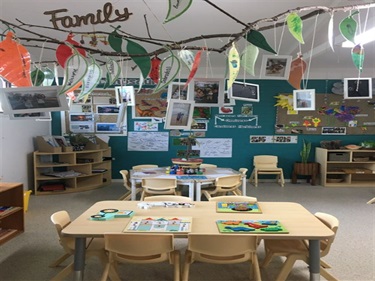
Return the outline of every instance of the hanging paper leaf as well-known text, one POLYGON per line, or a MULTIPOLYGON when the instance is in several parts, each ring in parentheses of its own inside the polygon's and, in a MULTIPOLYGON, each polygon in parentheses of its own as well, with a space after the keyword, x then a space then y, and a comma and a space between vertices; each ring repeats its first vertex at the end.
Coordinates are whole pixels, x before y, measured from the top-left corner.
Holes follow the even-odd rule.
POLYGON ((194 61, 194 53, 192 51, 188 50, 182 50, 180 51, 179 52, 179 56, 180 58, 183 62, 188 68, 191 71, 194 61))
POLYGON ((253 76, 255 76, 255 64, 258 57, 259 52, 259 48, 255 46, 252 44, 248 44, 244 50, 241 55, 241 62, 240 60, 241 67, 243 67, 247 73, 253 76))
POLYGON ((31 80, 33 84, 33 86, 41 86, 45 78, 45 76, 42 70, 40 70, 37 66, 31 73, 31 80))
POLYGON ((301 81, 306 69, 306 63, 303 59, 301 55, 298 56, 298 57, 291 62, 291 66, 290 71, 288 82, 296 89, 301 89, 301 81))
POLYGON ((255 30, 251 30, 245 37, 247 41, 260 48, 269 52, 274 53, 272 54, 277 54, 273 49, 268 43, 263 35, 259 32, 255 30))
POLYGON ((56 85, 59 86, 60 84, 59 77, 58 68, 56 63, 54 63, 54 73, 56 85))
POLYGON ((195 75, 199 66, 201 59, 202 50, 200 50, 196 53, 192 69, 184 86, 183 89, 184 90, 186 89, 188 85, 195 75))
POLYGON ((183 0, 185 1, 177 0, 169 0, 169 5, 167 15, 165 21, 164 19, 164 23, 166 23, 178 17, 188 10, 192 3, 192 0, 183 0))
POLYGON ((353 14, 345 18, 340 22, 339 27, 340 32, 343 37, 354 44, 356 44, 354 39, 357 31, 357 24, 356 20, 354 20, 352 16, 357 13, 353 13, 353 14))
POLYGON ((70 92, 77 88, 82 84, 82 80, 86 74, 88 68, 88 64, 86 59, 76 50, 74 50, 74 52, 72 56, 68 58, 65 65, 65 69, 64 80, 63 84, 61 88, 60 94, 70 92))
POLYGON ((161 61, 161 59, 156 56, 155 57, 151 59, 151 70, 149 76, 156 84, 159 83, 159 72, 161 61))
POLYGON ((120 35, 119 35, 117 31, 121 26, 117 26, 113 32, 109 34, 108 38, 108 42, 110 46, 111 46, 113 50, 119 53, 123 52, 122 51, 122 44, 123 40, 120 35))
POLYGON ((114 84, 120 75, 121 73, 121 68, 118 62, 112 59, 109 59, 106 64, 107 73, 106 76, 106 82, 104 86, 104 88, 107 88, 114 84))
POLYGON ((231 49, 229 51, 228 58, 229 74, 229 78, 227 86, 227 90, 231 88, 233 83, 237 77, 238 74, 240 69, 240 59, 239 54, 233 42, 231 49))
POLYGON ((129 55, 139 68, 141 72, 144 79, 148 76, 151 69, 151 60, 149 56, 147 55, 147 51, 140 45, 135 42, 128 39, 126 39, 128 42, 127 47, 127 51, 129 55), (136 55, 140 55, 141 56, 136 56, 136 55))
POLYGON ((333 41, 333 15, 332 13, 328 26, 328 38, 329 44, 333 52, 336 50, 334 50, 333 41))
POLYGON ((364 49, 359 43, 358 45, 354 46, 351 51, 352 58, 353 62, 356 67, 356 68, 362 72, 363 68, 364 57, 365 55, 364 49))
POLYGON ((50 86, 52 85, 55 78, 54 73, 50 68, 46 67, 43 71, 44 75, 43 86, 50 86))
POLYGON ((157 92, 162 89, 169 85, 174 79, 177 75, 180 69, 180 62, 177 56, 174 55, 172 51, 170 51, 170 56, 169 56, 161 62, 160 69, 160 73, 159 75, 160 77, 158 85, 155 88, 153 92, 157 92))
MULTIPOLYGON (((67 60, 73 53, 72 49, 69 45, 69 44, 75 46, 80 46, 80 45, 77 41, 73 40, 74 35, 73 33, 69 33, 65 42, 70 43, 68 44, 61 44, 57 47, 56 52, 56 57, 58 62, 62 68, 65 68, 65 64, 67 60)), ((86 52, 84 49, 80 48, 76 48, 77 51, 84 57, 86 57, 86 52)))
POLYGON ((13 32, 8 32, 5 39, 0 42, 0 61, 1 65, 0 70, 0 75, 13 85, 19 87, 28 87, 33 85, 30 78, 30 65, 31 63, 30 54, 26 48, 22 45, 17 42, 14 38, 15 37, 13 32))
POLYGON ((83 98, 91 93, 99 83, 101 79, 102 75, 102 71, 100 66, 98 65, 93 57, 91 57, 91 63, 89 64, 87 72, 83 79, 82 88, 82 89, 79 95, 78 94, 78 99, 83 99, 83 98))
POLYGON ((304 42, 302 34, 303 22, 299 15, 296 13, 291 13, 287 16, 286 20, 288 28, 293 37, 302 44, 304 44, 304 42))

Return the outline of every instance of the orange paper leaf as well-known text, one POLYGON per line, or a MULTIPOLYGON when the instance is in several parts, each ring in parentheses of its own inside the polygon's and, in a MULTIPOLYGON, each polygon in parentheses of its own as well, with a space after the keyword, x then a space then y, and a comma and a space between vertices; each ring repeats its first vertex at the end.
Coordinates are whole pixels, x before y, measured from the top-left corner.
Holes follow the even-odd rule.
POLYGON ((306 69, 306 63, 303 59, 302 56, 299 55, 298 57, 291 62, 291 66, 290 71, 288 82, 296 89, 301 89, 301 81, 306 69))

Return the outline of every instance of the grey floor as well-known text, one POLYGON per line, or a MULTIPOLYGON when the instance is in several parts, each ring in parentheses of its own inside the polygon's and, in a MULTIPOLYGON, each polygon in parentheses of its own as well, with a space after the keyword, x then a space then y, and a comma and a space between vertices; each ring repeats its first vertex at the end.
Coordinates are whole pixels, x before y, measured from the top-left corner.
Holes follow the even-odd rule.
MULTIPOLYGON (((291 201, 300 203, 313 213, 319 211, 329 213, 336 216, 341 223, 334 243, 330 253, 324 260, 333 266, 330 272, 340 280, 355 281, 366 281, 375 280, 375 204, 370 205, 365 203, 375 196, 375 187, 361 188, 325 188, 321 186, 314 186, 304 183, 293 184, 287 183, 284 189, 272 182, 260 183, 258 188, 248 185, 248 195, 255 196, 261 201, 291 201)), ((26 232, 0 247, 0 281, 35 281, 50 280, 61 268, 49 268, 48 265, 62 254, 54 227, 50 221, 50 215, 54 212, 60 210, 67 210, 73 219, 90 206, 96 201, 116 199, 125 191, 119 182, 109 186, 87 192, 55 195, 35 196, 30 196, 29 209, 25 216, 26 222, 26 232)), ((211 265, 196 263, 191 266, 190 280, 195 281, 237 281, 248 280, 248 264, 228 265, 211 265)), ((148 280, 153 281, 172 280, 172 268, 167 264, 160 265, 140 265, 120 266, 120 272, 123 280, 140 281, 148 280)), ((85 280, 99 280, 102 272, 102 265, 94 259, 88 259, 86 267, 85 280)), ((287 280, 296 281, 309 281, 307 266, 303 262, 298 262, 287 280)), ((268 268, 261 271, 263 281, 274 281, 282 262, 282 259, 274 259, 268 268)), ((178 239, 176 246, 183 253, 186 246, 186 239, 178 239)), ((260 262, 264 256, 264 252, 261 244, 258 255, 260 262)))

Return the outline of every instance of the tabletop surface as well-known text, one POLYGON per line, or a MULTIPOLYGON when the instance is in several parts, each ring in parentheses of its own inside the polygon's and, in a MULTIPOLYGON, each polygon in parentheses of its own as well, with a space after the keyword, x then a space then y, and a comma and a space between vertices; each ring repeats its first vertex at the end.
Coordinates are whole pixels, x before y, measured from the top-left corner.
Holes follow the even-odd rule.
MULTIPOLYGON (((142 209, 138 205, 141 201, 120 201, 101 201, 94 204, 81 215, 61 231, 63 235, 75 237, 102 237, 105 232, 115 232, 122 233, 132 218, 118 218, 102 221, 96 221, 90 220, 91 216, 97 214, 100 210, 107 209, 131 210, 134 211, 134 216, 177 216, 184 217, 188 216, 192 218, 192 228, 191 233, 213 235, 220 233, 216 224, 216 220, 241 220, 245 219, 254 220, 277 220, 290 232, 286 234, 279 233, 255 234, 261 238, 284 239, 293 239, 297 238, 306 239, 321 239, 330 237, 335 234, 312 214, 300 204, 291 202, 258 202, 263 213, 221 213, 217 212, 216 207, 217 202, 193 202, 194 207, 190 208, 184 207, 180 208, 154 207, 147 209, 142 209)), ((249 233, 237 233, 235 234, 220 234, 222 235, 256 235, 249 233)))

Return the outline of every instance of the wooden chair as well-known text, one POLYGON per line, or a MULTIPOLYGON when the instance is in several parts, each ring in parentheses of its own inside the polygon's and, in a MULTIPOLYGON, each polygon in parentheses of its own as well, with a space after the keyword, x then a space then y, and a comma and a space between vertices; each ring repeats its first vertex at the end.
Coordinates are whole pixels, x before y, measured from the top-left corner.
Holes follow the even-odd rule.
POLYGON ((151 164, 144 164, 142 165, 138 165, 132 166, 132 169, 135 170, 140 170, 146 168, 157 168, 158 166, 159 165, 151 164))
MULTIPOLYGON (((121 170, 118 172, 122 175, 123 179, 123 184, 126 189, 127 189, 127 192, 121 196, 118 200, 130 200, 131 196, 131 184, 128 170, 121 170)), ((142 187, 140 183, 139 182, 136 186, 136 194, 142 191, 142 187)))
POLYGON ((105 247, 109 254, 109 258, 104 270, 101 280, 103 281, 107 280, 109 274, 111 280, 114 281, 121 280, 117 271, 117 262, 126 263, 140 263, 144 264, 149 263, 157 263, 167 261, 174 266, 174 281, 180 281, 180 252, 174 249, 174 241, 173 234, 153 234, 153 235, 137 233, 138 234, 128 233, 104 233, 105 247))
POLYGON ((246 262, 248 261, 252 263, 252 268, 249 275, 250 279, 255 275, 255 280, 261 280, 260 272, 256 250, 257 248, 257 240, 256 236, 216 235, 211 235, 189 234, 188 237, 188 245, 185 254, 185 258, 182 275, 182 281, 188 281, 189 277, 190 265, 196 261, 217 264, 232 264, 246 262))
MULTIPOLYGON (((286 280, 296 260, 302 260, 308 263, 309 255, 309 248, 308 241, 302 240, 276 240, 265 239, 264 242, 266 253, 265 258, 261 266, 266 267, 270 262, 274 256, 285 256, 286 259, 281 270, 276 279, 278 281, 286 280)), ((320 241, 320 256, 322 257, 326 256, 329 252, 337 231, 339 224, 339 222, 337 218, 331 215, 324 213, 318 212, 314 215, 335 233, 335 236, 320 241)), ((320 274, 328 280, 333 281, 338 280, 333 276, 327 272, 326 268, 330 268, 330 266, 322 260, 320 262, 320 274)))
POLYGON ((209 201, 220 202, 248 202, 255 203, 257 202, 257 198, 255 197, 245 196, 229 195, 227 196, 218 196, 209 198, 209 201))
MULTIPOLYGON (((50 265, 50 267, 57 267, 69 257, 74 254, 75 248, 75 238, 62 236, 61 232, 71 221, 69 214, 64 210, 53 213, 50 218, 56 228, 59 237, 59 241, 65 252, 63 255, 50 265)), ((105 264, 107 260, 107 256, 104 247, 104 239, 100 238, 93 238, 88 241, 86 248, 86 257, 96 256, 100 259, 103 264, 105 264)), ((74 269, 74 263, 72 262, 59 272, 52 280, 62 280, 70 274, 74 269)))
POLYGON ((250 174, 249 183, 254 182, 255 187, 259 186, 258 185, 258 175, 270 174, 274 174, 277 175, 276 181, 283 187, 285 183, 283 172, 282 168, 277 167, 278 162, 278 158, 277 156, 269 155, 255 155, 254 158, 253 162, 254 168, 251 175, 250 174))
POLYGON ((242 193, 239 187, 242 186, 242 175, 240 174, 234 174, 236 175, 232 175, 224 176, 216 178, 214 185, 211 187, 206 187, 200 192, 209 200, 211 197, 216 196, 221 196, 227 194, 227 193, 231 193, 235 195, 241 195, 242 193))
POLYGON ((142 188, 141 201, 143 201, 145 197, 155 195, 180 195, 177 191, 177 180, 172 178, 145 178, 143 179, 142 180, 142 188))
POLYGON ((173 195, 158 195, 156 196, 148 196, 144 198, 144 201, 156 201, 161 202, 165 201, 178 202, 192 202, 194 201, 190 198, 185 196, 173 195))

